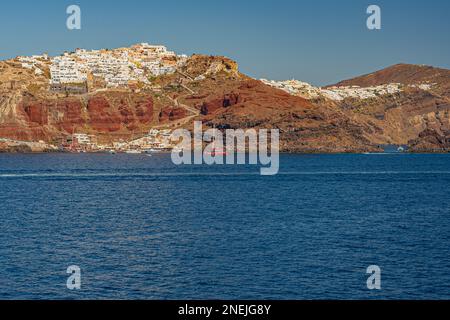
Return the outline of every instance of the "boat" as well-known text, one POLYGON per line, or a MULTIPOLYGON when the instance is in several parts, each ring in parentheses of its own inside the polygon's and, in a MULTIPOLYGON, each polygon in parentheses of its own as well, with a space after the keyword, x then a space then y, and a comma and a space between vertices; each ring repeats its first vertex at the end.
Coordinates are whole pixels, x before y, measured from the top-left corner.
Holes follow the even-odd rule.
POLYGON ((159 153, 162 151, 159 149, 152 148, 150 149, 143 150, 143 153, 149 154, 154 153, 159 153))
POLYGON ((224 156, 228 155, 228 152, 224 149, 221 150, 216 148, 214 149, 213 150, 213 151, 208 153, 209 155, 214 157, 217 156, 224 156))
POLYGON ((137 150, 129 150, 124 153, 128 154, 141 154, 141 151, 137 150))
MULTIPOLYGON (((221 148, 216 147, 216 142, 214 138, 213 143, 213 147, 211 152, 208 152, 208 156, 209 155, 213 157, 220 156, 227 156, 228 154, 227 150, 224 148, 223 147, 221 148)), ((213 130, 215 131, 217 130, 214 125, 213 130)), ((214 135, 215 137, 215 134, 214 135)))

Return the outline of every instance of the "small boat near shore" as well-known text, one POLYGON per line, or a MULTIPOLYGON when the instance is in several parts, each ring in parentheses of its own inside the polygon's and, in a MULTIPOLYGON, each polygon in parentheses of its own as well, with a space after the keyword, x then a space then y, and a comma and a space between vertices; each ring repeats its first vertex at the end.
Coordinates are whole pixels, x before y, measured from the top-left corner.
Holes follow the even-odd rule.
MULTIPOLYGON (((216 147, 216 143, 215 138, 212 143, 212 151, 211 151, 207 153, 208 155, 213 157, 220 156, 226 156, 228 155, 228 151, 223 147, 216 147)), ((217 130, 214 126, 213 130, 215 131, 217 130)))
POLYGON ((153 148, 149 149, 146 149, 141 152, 148 154, 158 153, 162 152, 162 150, 153 148))
POLYGON ((213 157, 220 156, 227 156, 228 154, 228 152, 224 149, 215 149, 211 152, 208 152, 208 156, 209 155, 213 157))

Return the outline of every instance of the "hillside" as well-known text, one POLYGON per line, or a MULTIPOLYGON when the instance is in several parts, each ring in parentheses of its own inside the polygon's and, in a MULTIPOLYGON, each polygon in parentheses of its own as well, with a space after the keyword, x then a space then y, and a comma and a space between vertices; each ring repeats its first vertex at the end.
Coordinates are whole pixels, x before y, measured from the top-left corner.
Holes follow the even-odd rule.
POLYGON ((141 44, 128 48, 87 51, 82 49, 53 58, 45 56, 21 57, 0 63, 0 129, 1 149, 8 151, 12 144, 16 151, 21 150, 19 141, 46 143, 51 150, 75 134, 85 134, 94 137, 98 144, 107 145, 146 137, 150 129, 174 129, 179 127, 192 128, 193 120, 202 120, 206 126, 221 128, 280 128, 282 151, 297 152, 360 152, 381 150, 380 144, 409 144, 413 150, 442 152, 448 149, 450 96, 449 92, 450 70, 419 66, 397 65, 365 76, 343 81, 327 88, 317 88, 300 81, 275 82, 266 80, 258 81, 240 73, 236 62, 226 57, 195 55, 189 57, 175 54, 164 47, 141 44))
POLYGON ((450 86, 449 80, 450 76, 450 70, 432 67, 433 66, 428 66, 405 64, 398 64, 379 71, 347 80, 342 81, 334 85, 339 87, 346 86, 352 86, 356 85, 362 87, 376 86, 391 83, 399 83, 407 85, 423 83, 436 84, 442 87, 446 87, 450 86))
POLYGON ((421 66, 399 64, 371 74, 340 82, 332 87, 351 86, 357 86, 364 88, 386 84, 397 83, 403 85, 403 90, 391 94, 381 95, 375 98, 362 100, 354 99, 348 99, 337 104, 340 109, 345 110, 347 114, 353 114, 356 121, 370 124, 377 133, 373 137, 373 142, 400 144, 408 144, 412 151, 435 152, 441 152, 449 149, 450 127, 450 70, 421 66))

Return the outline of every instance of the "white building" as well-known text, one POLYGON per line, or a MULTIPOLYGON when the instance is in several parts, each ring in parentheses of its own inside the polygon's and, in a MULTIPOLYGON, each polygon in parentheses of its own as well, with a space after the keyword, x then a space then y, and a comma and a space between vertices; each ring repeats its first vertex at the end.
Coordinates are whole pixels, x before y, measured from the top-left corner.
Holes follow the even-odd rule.
POLYGON ((89 136, 90 135, 78 133, 77 134, 73 134, 73 138, 76 139, 77 143, 81 145, 87 145, 91 143, 91 140, 89 136))
MULTIPOLYGON (((78 49, 73 53, 64 52, 64 55, 51 59, 50 71, 51 75, 51 84, 59 85, 73 83, 82 83, 86 82, 89 74, 105 80, 107 87, 127 87, 131 81, 139 82, 150 85, 149 76, 157 76, 174 73, 178 67, 184 64, 188 57, 184 55, 178 56, 172 51, 168 51, 165 46, 157 45, 151 45, 147 43, 142 43, 128 48, 123 48, 112 50, 92 50, 78 49)), ((26 68, 32 68, 32 61, 25 59, 22 62, 26 68)))

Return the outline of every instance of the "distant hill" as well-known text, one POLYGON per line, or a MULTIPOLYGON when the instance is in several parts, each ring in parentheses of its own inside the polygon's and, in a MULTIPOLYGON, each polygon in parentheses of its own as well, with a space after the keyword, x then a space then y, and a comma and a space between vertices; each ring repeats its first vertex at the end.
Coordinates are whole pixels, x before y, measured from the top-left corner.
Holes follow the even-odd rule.
POLYGON ((407 143, 412 151, 429 152, 450 151, 450 70, 428 66, 405 64, 398 64, 376 72, 340 82, 332 86, 350 86, 371 87, 391 83, 398 83, 408 86, 404 91, 396 94, 380 96, 376 99, 371 99, 363 101, 344 101, 340 107, 353 113, 357 112, 358 121, 373 124, 375 140, 385 140, 394 143, 407 143), (429 90, 422 90, 426 86, 429 90))
POLYGON ((428 66, 405 64, 398 64, 379 71, 347 80, 342 81, 332 86, 353 86, 355 85, 365 87, 376 86, 389 83, 399 83, 407 85, 422 83, 426 83, 435 84, 448 87, 450 84, 450 70, 432 67, 433 66, 428 66))

